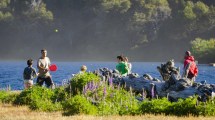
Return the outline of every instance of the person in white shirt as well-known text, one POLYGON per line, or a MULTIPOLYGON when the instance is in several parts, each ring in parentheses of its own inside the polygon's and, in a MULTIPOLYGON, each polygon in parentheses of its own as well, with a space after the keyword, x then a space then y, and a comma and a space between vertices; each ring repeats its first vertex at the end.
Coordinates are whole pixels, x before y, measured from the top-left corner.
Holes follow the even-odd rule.
POLYGON ((49 70, 49 68, 51 64, 50 60, 47 56, 47 50, 43 49, 41 51, 41 56, 38 60, 37 65, 38 71, 39 75, 38 73, 37 84, 40 86, 42 86, 45 80, 45 82, 46 86, 49 87, 54 88, 54 83, 51 77, 49 70))
POLYGON ((132 70, 132 65, 133 64, 129 63, 129 61, 127 57, 124 57, 124 60, 128 67, 128 74, 131 74, 132 73, 131 68, 132 70))

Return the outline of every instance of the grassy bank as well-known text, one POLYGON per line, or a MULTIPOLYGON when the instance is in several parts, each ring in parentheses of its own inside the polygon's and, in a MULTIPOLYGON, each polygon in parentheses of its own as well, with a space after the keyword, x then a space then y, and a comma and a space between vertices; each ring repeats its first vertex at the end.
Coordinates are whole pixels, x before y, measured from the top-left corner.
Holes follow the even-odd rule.
POLYGON ((132 116, 92 116, 84 115, 66 116, 62 116, 62 113, 60 112, 44 112, 32 111, 26 106, 21 106, 17 107, 13 106, 10 104, 1 104, 0 107, 0 119, 3 120, 44 120, 42 119, 49 120, 90 120, 132 120, 174 120, 214 120, 215 118, 215 117, 195 117, 191 116, 187 117, 166 116, 162 115, 150 115, 132 116))
POLYGON ((187 117, 190 115, 197 116, 201 116, 197 118, 206 118, 210 119, 215 117, 215 104, 213 99, 210 99, 205 102, 198 101, 196 96, 191 97, 186 99, 180 99, 176 102, 171 102, 166 98, 146 98, 147 96, 145 91, 142 93, 135 93, 130 87, 130 90, 125 90, 123 86, 117 85, 118 86, 113 85, 111 77, 108 82, 104 81, 99 81, 99 77, 91 73, 84 74, 78 75, 71 79, 70 84, 53 89, 49 89, 44 87, 35 86, 30 89, 24 90, 20 92, 0 91, 0 103, 1 107, 0 120, 2 116, 6 119, 13 119, 13 117, 19 119, 60 119, 74 118, 79 119, 132 119, 154 119, 158 119, 163 118, 174 119, 178 118, 175 116, 184 116, 179 119, 186 117, 189 119, 197 119, 192 117, 187 117), (135 98, 141 98, 145 100, 139 101, 135 98), (175 117, 169 117, 174 115, 175 117), (200 117, 202 116, 208 116, 206 117, 200 117), (67 117, 62 117, 66 115, 67 117), (152 114, 154 115, 147 115, 152 114))

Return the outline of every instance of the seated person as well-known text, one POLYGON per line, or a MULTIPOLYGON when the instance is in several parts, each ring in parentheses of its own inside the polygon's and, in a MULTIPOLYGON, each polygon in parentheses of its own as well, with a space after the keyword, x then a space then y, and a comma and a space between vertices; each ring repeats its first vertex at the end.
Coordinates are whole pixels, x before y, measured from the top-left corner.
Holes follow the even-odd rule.
POLYGON ((122 56, 117 56, 117 59, 118 63, 116 67, 117 70, 119 71, 120 75, 125 76, 127 76, 128 72, 128 67, 126 63, 125 64, 124 60, 122 56))
POLYGON ((78 74, 82 74, 86 73, 87 67, 88 66, 82 65, 80 70, 78 74))

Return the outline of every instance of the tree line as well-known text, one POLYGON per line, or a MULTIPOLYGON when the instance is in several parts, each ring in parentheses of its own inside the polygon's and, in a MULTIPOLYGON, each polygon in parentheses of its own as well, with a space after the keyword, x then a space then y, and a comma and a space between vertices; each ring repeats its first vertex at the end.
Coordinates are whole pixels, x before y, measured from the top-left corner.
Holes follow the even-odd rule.
MULTIPOLYGON (((128 55, 137 60, 165 60, 173 56, 177 60, 181 60, 181 56, 176 55, 179 53, 182 54, 185 50, 194 48, 191 43, 197 39, 205 39, 206 41, 214 37, 215 17, 215 2, 208 0, 0 0, 0 33, 4 44, 0 45, 1 49, 0 54, 4 52, 4 46, 9 46, 6 48, 13 49, 15 45, 21 47, 24 49, 19 51, 20 55, 31 48, 21 46, 23 42, 29 46, 39 46, 42 42, 44 45, 39 47, 47 47, 52 50, 53 47, 62 46, 61 51, 65 53, 69 49, 69 53, 78 58, 76 59, 87 58, 91 59, 95 58, 94 54, 100 56, 104 59, 111 59, 107 54, 111 52, 115 55, 123 53, 128 55), (83 51, 82 55, 81 55, 75 51, 83 51), (155 56, 154 54, 156 53, 162 53, 155 56), (102 52, 101 54, 101 49, 106 49, 102 52), (10 45, 12 41, 14 45, 10 45), (120 48, 120 50, 118 46, 124 46, 120 48), (45 45, 45 44, 49 44, 50 46, 45 45), (30 40, 34 43, 28 41, 30 40)), ((198 59, 203 62, 210 62, 215 60, 215 57, 211 59, 204 59, 204 53, 194 52, 198 59)), ((70 59, 68 56, 64 59, 70 59)))

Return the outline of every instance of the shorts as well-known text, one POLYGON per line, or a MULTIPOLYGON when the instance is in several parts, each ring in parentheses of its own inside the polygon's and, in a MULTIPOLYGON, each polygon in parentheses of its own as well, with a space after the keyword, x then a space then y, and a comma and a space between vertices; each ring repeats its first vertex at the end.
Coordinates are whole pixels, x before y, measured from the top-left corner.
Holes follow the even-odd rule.
POLYGON ((33 85, 33 80, 24 80, 24 84, 29 84, 33 85))
POLYGON ((45 81, 46 86, 49 87, 54 87, 54 84, 50 76, 48 76, 46 77, 42 78, 44 77, 38 77, 37 80, 37 85, 42 86, 45 81))
POLYGON ((33 86, 33 80, 24 80, 24 85, 25 89, 29 88, 33 86))

